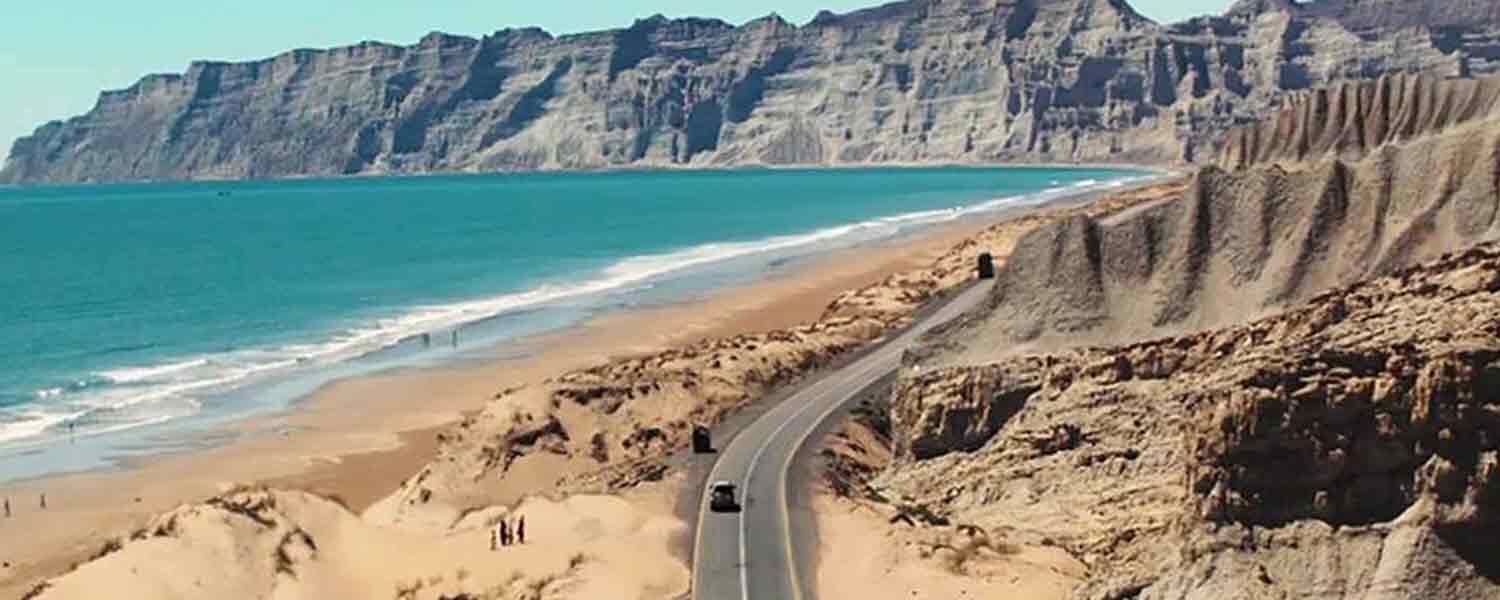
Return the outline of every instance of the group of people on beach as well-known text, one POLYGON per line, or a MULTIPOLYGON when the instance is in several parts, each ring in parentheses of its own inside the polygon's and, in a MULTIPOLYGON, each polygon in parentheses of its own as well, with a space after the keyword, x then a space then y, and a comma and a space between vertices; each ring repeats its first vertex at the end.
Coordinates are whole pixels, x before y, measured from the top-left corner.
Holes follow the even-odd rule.
POLYGON ((510 546, 514 544, 524 544, 526 537, 526 521, 524 515, 520 515, 512 527, 508 517, 501 520, 495 528, 491 530, 490 543, 490 549, 494 551, 504 546, 510 546))
MULTIPOLYGON (((10 498, 7 497, 3 499, 3 512, 5 518, 12 518, 12 508, 10 498)), ((39 499, 39 507, 44 510, 47 509, 47 498, 45 493, 41 493, 39 499)))
MULTIPOLYGON (((453 348, 457 348, 459 343, 459 329, 454 329, 451 333, 451 345, 453 348)), ((431 347, 432 343, 431 333, 422 333, 421 338, 424 347, 431 347)))

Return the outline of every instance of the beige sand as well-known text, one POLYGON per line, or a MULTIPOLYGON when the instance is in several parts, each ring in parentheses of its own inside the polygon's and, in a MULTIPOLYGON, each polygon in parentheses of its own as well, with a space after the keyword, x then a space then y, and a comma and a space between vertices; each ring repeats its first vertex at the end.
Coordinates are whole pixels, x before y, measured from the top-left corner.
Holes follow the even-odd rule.
POLYGON ((931 599, 1006 599, 1045 600, 1066 598, 1085 574, 1086 568, 1060 548, 1033 543, 1024 545, 993 534, 973 534, 958 527, 931 528, 889 522, 893 511, 824 494, 814 501, 821 544, 816 581, 817 596, 828 599, 894 600, 931 599))
POLYGON ((478 412, 443 433, 439 453, 369 515, 386 524, 428 527, 445 523, 473 507, 510 503, 524 494, 546 490, 549 483, 564 493, 605 493, 658 477, 672 468, 666 459, 687 447, 693 425, 718 426, 783 386, 834 364, 854 350, 902 326, 928 301, 973 281, 977 255, 985 250, 1003 259, 1025 233, 1047 219, 1083 214, 1155 200, 1160 192, 1120 193, 1088 206, 1046 209, 1047 218, 1023 213, 967 237, 932 261, 837 296, 815 320, 755 333, 716 337, 659 351, 628 356, 560 375, 543 384, 508 389, 478 412))
MULTIPOLYGON (((297 411, 236 426, 240 439, 215 449, 153 460, 121 472, 55 478, 0 488, 23 509, 0 526, 0 595, 18 596, 108 549, 108 555, 61 580, 44 597, 111 589, 149 596, 198 595, 197 582, 213 580, 229 587, 214 595, 289 597, 424 597, 464 592, 486 597, 597 597, 600 590, 625 590, 628 597, 675 597, 685 580, 684 543, 664 541, 684 530, 657 504, 641 503, 638 494, 677 494, 672 478, 619 497, 577 496, 546 504, 525 495, 588 486, 561 486, 560 476, 588 465, 583 452, 534 453, 498 477, 464 480, 463 471, 447 468, 446 502, 429 502, 424 477, 473 448, 451 442, 473 415, 532 421, 527 403, 546 399, 531 391, 507 395, 500 390, 556 388, 552 377, 632 364, 672 348, 721 349, 748 333, 795 338, 833 315, 871 313, 873 321, 899 320, 932 292, 961 280, 979 249, 992 249, 1002 258, 1022 233, 1049 218, 1082 210, 1058 207, 992 227, 977 221, 932 230, 918 238, 841 252, 764 283, 720 293, 706 300, 618 315, 574 331, 527 341, 534 354, 526 358, 439 370, 399 372, 341 382, 321 391, 297 411), (471 557, 468 548, 485 546, 485 521, 519 504, 521 510, 544 513, 568 530, 531 561, 509 562, 500 576, 488 556, 471 557), (247 482, 309 492, 227 492, 247 482), (615 552, 610 544, 643 535, 639 552, 615 552), (44 491, 50 496, 46 512, 24 504, 44 491), (582 536, 578 527, 603 532, 582 536)), ((642 423, 663 422, 685 408, 669 402, 642 401, 630 408, 642 423)), ((587 431, 588 420, 562 415, 587 431)))
POLYGON ((156 515, 252 481, 304 489, 338 498, 358 512, 387 494, 433 457, 435 431, 467 412, 481 410, 499 389, 529 383, 617 356, 641 353, 734 333, 769 330, 815 319, 838 292, 864 286, 930 261, 984 226, 975 222, 935 229, 917 238, 838 253, 789 274, 745 289, 729 290, 701 302, 651 309, 607 318, 576 331, 527 342, 537 351, 532 357, 442 370, 409 371, 343 381, 327 387, 290 414, 238 424, 233 431, 243 437, 231 444, 186 455, 154 459, 123 471, 60 477, 3 486, 0 495, 11 499, 16 516, 0 520, 0 566, 0 597, 19 597, 41 580, 66 571, 95 554, 110 539, 145 526, 156 515), (39 494, 48 493, 49 509, 36 508, 39 494))
POLYGON ((501 598, 566 596, 584 598, 670 598, 687 592, 690 572, 671 555, 671 545, 686 527, 670 513, 674 493, 661 493, 676 481, 638 490, 625 497, 579 496, 558 502, 533 498, 509 513, 501 508, 472 516, 450 532, 422 532, 373 526, 335 503, 300 492, 250 491, 229 496, 219 505, 184 507, 155 520, 123 549, 89 563, 45 591, 48 599, 147 598, 178 599, 219 598, 394 598, 412 600, 463 597, 501 598), (499 519, 514 523, 522 516, 527 520, 527 542, 491 550, 490 533, 499 519))

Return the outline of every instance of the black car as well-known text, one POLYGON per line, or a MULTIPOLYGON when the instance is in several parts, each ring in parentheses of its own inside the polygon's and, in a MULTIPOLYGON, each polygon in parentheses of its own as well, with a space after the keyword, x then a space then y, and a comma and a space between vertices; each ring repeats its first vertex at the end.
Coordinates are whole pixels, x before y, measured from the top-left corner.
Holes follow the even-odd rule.
POLYGON ((692 439, 693 452, 697 454, 706 454, 714 452, 711 439, 711 433, 709 429, 701 425, 698 425, 693 428, 692 439))
POLYGON ((736 486, 727 482, 720 481, 714 483, 710 486, 709 503, 710 510, 714 512, 738 512, 740 508, 735 498, 735 492, 736 486))

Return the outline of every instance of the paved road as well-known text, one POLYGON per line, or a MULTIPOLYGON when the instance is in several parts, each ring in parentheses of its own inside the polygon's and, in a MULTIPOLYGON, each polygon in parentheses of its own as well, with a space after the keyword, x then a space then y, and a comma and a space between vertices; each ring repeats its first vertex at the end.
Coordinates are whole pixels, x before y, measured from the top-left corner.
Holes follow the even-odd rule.
POLYGON ((693 590, 695 600, 801 600, 812 575, 795 560, 787 500, 787 473, 793 458, 815 429, 867 387, 899 367, 901 355, 921 334, 979 304, 991 286, 982 284, 971 287, 897 337, 844 368, 824 376, 770 410, 736 436, 718 458, 707 482, 726 481, 736 484, 743 511, 737 514, 708 512, 705 490, 695 549, 693 590))

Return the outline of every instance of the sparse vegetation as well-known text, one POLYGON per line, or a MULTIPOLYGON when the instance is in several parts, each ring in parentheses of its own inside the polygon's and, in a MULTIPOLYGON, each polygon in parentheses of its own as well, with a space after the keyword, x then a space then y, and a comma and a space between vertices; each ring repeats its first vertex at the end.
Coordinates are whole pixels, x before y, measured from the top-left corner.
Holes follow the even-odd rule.
POLYGON ((540 600, 544 597, 544 593, 553 583, 558 582, 561 578, 555 574, 548 574, 526 583, 526 592, 523 596, 523 600, 540 600))
POLYGON ((124 544, 120 538, 110 538, 103 544, 101 548, 92 555, 86 562, 92 562, 119 551, 123 548, 124 544))
POLYGON ((419 580, 415 580, 410 582, 398 582, 395 587, 394 596, 394 600, 417 600, 417 595, 424 587, 423 582, 419 580))
POLYGON ((603 432, 596 432, 591 439, 590 457, 596 461, 602 463, 607 463, 609 460, 609 455, 606 436, 603 432))
POLYGON ((41 597, 44 592, 52 586, 49 582, 43 581, 36 585, 24 595, 19 600, 35 600, 41 597))
POLYGON ((261 489, 242 486, 235 488, 223 495, 208 500, 206 504, 232 514, 244 517, 266 528, 274 527, 275 522, 265 516, 263 512, 273 510, 276 504, 274 496, 261 489))
POLYGON ((970 575, 970 566, 975 560, 989 556, 1012 555, 1019 552, 1019 548, 1003 540, 997 540, 980 527, 972 525, 960 525, 950 532, 944 532, 935 540, 922 543, 920 554, 924 557, 936 557, 946 571, 956 575, 970 575))
POLYGON ((290 550, 296 544, 300 544, 314 554, 317 550, 317 545, 309 534, 299 527, 283 536, 275 551, 274 560, 274 566, 277 573, 284 574, 295 577, 296 573, 294 569, 295 563, 290 550))

